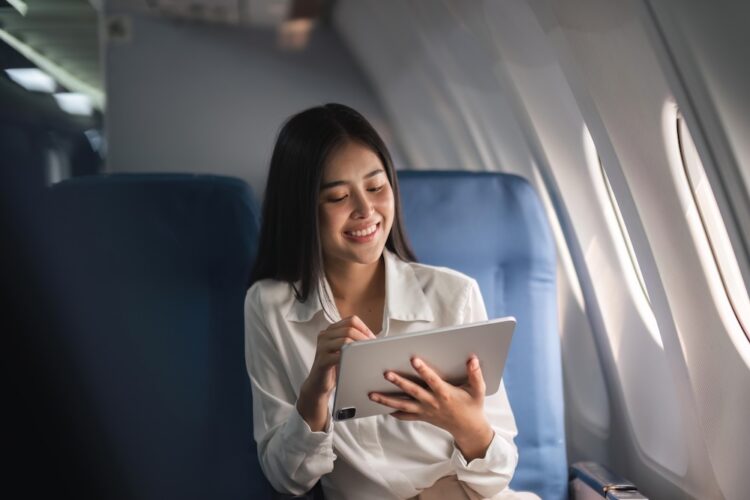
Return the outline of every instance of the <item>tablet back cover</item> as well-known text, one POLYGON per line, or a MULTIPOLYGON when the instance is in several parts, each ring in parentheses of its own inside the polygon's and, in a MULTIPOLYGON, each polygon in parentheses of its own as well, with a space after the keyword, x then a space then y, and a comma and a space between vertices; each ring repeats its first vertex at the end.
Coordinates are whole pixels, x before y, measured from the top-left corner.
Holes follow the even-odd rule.
POLYGON ((484 322, 413 333, 398 336, 347 344, 342 350, 333 411, 333 420, 343 420, 390 413, 395 410, 369 400, 368 393, 375 392, 397 394, 401 391, 382 376, 389 370, 423 384, 409 361, 415 355, 420 357, 445 380, 456 385, 466 382, 466 362, 472 354, 477 354, 486 384, 486 396, 498 391, 516 320, 510 316, 484 322))

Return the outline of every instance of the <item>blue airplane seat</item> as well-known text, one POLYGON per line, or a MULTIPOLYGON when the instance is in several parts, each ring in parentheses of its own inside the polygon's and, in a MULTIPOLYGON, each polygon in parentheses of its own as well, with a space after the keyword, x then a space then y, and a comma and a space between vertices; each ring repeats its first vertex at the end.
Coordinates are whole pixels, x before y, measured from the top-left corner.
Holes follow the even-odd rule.
POLYGON ((116 174, 75 178, 57 184, 49 190, 56 232, 65 239, 59 250, 71 264, 63 276, 69 287, 55 298, 74 327, 67 344, 87 385, 81 392, 95 409, 101 435, 91 436, 107 450, 100 459, 125 480, 121 498, 155 499, 270 498, 270 488, 260 469, 252 433, 251 393, 244 360, 243 303, 258 235, 259 210, 249 186, 241 180, 209 175, 169 174, 116 174))
POLYGON ((418 260, 428 264, 446 266, 462 272, 478 280, 490 319, 510 315, 517 317, 517 326, 503 378, 518 427, 516 442, 519 452, 519 462, 510 487, 517 490, 533 491, 546 500, 557 500, 567 498, 568 474, 565 445, 562 376, 556 302, 556 258, 554 242, 541 204, 531 185, 519 176, 497 173, 458 171, 400 171, 398 175, 406 227, 418 260))

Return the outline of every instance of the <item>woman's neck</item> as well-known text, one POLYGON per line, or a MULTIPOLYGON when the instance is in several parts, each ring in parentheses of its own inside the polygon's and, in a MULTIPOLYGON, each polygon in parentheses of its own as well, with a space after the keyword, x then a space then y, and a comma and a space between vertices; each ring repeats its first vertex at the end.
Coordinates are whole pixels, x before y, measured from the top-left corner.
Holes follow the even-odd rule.
POLYGON ((366 265, 348 262, 340 263, 327 263, 325 273, 335 300, 351 304, 355 304, 376 297, 383 297, 385 293, 385 267, 384 258, 382 255, 376 262, 366 265))

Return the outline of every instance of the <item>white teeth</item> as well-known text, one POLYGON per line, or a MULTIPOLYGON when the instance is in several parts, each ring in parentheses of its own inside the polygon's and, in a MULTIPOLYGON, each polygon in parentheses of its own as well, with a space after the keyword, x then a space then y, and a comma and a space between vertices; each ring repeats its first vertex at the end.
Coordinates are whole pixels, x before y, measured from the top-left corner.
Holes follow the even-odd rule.
POLYGON ((363 237, 371 234, 375 232, 377 228, 377 224, 363 230, 361 230, 350 232, 352 231, 346 233, 356 237, 363 237))

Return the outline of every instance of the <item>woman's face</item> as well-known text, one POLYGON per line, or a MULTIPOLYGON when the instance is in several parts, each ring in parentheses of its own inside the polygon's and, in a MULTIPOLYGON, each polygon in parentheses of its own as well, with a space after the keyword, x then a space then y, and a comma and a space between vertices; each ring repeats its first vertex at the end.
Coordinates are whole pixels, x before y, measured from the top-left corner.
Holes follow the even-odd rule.
POLYGON ((319 197, 319 214, 320 236, 326 266, 348 263, 369 264, 376 263, 381 256, 392 225, 394 210, 394 196, 384 166, 375 152, 358 142, 346 142, 332 153, 324 170, 319 197))

